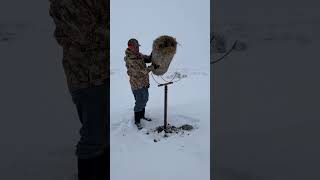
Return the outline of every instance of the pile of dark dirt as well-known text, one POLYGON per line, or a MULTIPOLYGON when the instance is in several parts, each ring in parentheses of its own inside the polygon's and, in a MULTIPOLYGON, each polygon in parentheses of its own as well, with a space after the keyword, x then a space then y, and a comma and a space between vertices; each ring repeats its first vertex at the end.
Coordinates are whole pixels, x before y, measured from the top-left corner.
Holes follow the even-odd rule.
POLYGON ((155 129, 155 132, 160 133, 163 131, 166 133, 178 133, 182 131, 190 131, 194 129, 194 127, 192 125, 186 124, 179 127, 171 126, 173 125, 168 124, 168 125, 165 129, 164 126, 160 126, 155 129))

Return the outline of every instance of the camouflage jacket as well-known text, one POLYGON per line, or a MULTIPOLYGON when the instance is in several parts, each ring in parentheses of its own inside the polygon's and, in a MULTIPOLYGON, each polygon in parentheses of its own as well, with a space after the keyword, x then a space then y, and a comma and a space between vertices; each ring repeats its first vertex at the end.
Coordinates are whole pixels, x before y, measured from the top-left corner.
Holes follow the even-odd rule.
POLYGON ((63 58, 62 62, 68 86, 70 91, 93 86, 102 85, 109 76, 109 66, 110 62, 109 49, 110 17, 109 4, 110 0, 50 0, 50 9, 49 14, 53 19, 56 26, 54 36, 57 41, 63 48, 63 58))
POLYGON ((131 49, 126 49, 125 54, 126 55, 124 59, 126 64, 127 69, 127 73, 130 79, 130 84, 132 89, 134 90, 146 87, 149 88, 150 84, 149 83, 149 72, 155 67, 151 66, 146 67, 146 63, 151 63, 151 57, 140 53, 135 53, 130 50, 131 49))

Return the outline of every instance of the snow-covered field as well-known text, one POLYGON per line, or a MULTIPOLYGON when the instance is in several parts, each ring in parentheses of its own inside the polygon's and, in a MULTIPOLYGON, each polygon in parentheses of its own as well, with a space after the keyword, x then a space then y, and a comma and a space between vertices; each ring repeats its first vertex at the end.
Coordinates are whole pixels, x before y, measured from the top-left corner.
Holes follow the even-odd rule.
MULTIPOLYGON (((209 1, 203 0, 196 3, 190 0, 186 1, 173 0, 159 1, 140 0, 136 1, 123 0, 119 1, 113 0, 111 4, 111 82, 111 170, 111 180, 135 179, 148 180, 178 179, 191 180, 197 179, 209 180, 210 176, 210 77, 209 20, 209 1), (138 131, 133 122, 133 113, 134 99, 123 59, 128 39, 137 38, 142 45, 140 51, 145 54, 150 54, 153 40, 163 34, 174 36, 180 44, 167 74, 162 77, 169 80, 175 72, 179 72, 183 78, 178 82, 168 86, 168 123, 175 126, 186 124, 192 125, 196 128, 189 132, 175 134, 165 138, 163 133, 149 132, 154 128, 163 125, 164 103, 164 87, 158 87, 150 75, 149 99, 146 109, 146 114, 154 120, 150 122, 143 121, 144 130, 138 131)), ((155 76, 157 81, 164 82, 160 77, 155 76)))
POLYGON ((27 23, 22 25, 16 24, 0 24, 0 31, 6 36, 7 32, 12 33, 8 39, 0 42, 1 63, 0 68, 0 79, 2 83, 0 97, 1 116, 0 139, 1 143, 0 156, 0 179, 13 179, 54 180, 58 179, 71 180, 76 172, 76 163, 74 153, 75 144, 78 137, 78 129, 80 125, 65 82, 61 61, 62 53, 52 36, 52 26, 48 25, 36 25, 27 23))
POLYGON ((193 71, 187 71, 188 77, 183 79, 175 84, 169 86, 168 91, 168 123, 172 125, 179 126, 185 124, 193 125, 195 129, 189 132, 170 135, 165 139, 163 133, 153 133, 145 134, 150 130, 158 126, 163 125, 164 97, 164 91, 163 87, 157 87, 151 78, 150 99, 147 106, 146 115, 152 118, 152 122, 143 121, 144 130, 138 131, 133 122, 133 111, 134 99, 130 89, 126 73, 119 71, 114 72, 111 78, 112 82, 111 93, 111 180, 120 180, 130 177, 134 179, 150 179, 157 180, 173 178, 174 179, 209 179, 210 171, 210 143, 209 90, 209 73, 202 69, 200 73, 193 71))
POLYGON ((48 13, 48 9, 49 1, 19 1, 13 0, 1 4, 0 9, 0 79, 1 83, 0 96, 0 119, 1 123, 0 130, 0 180, 17 180, 21 179, 30 180, 74 180, 77 171, 74 153, 76 143, 78 139, 78 132, 80 124, 77 118, 76 110, 71 100, 67 87, 61 62, 62 60, 62 50, 58 45, 52 35, 55 27, 48 13))
MULTIPOLYGON (((212 115, 214 125, 213 131, 214 153, 214 168, 216 180, 315 180, 320 179, 318 168, 320 146, 317 140, 320 135, 318 130, 319 124, 319 70, 318 45, 320 41, 319 35, 320 23, 320 18, 315 1, 310 0, 304 1, 291 1, 215 0, 212 8, 214 17, 212 30, 214 29, 225 34, 229 47, 233 41, 237 39, 247 44, 247 51, 235 51, 222 61, 212 66, 211 72, 212 94, 213 98, 212 115)), ((213 59, 218 58, 220 54, 212 54, 213 59)))

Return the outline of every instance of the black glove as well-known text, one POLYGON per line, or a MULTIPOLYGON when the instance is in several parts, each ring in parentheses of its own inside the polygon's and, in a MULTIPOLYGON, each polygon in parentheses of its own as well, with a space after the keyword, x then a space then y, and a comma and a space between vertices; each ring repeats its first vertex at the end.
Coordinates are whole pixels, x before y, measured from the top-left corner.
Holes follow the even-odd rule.
POLYGON ((152 51, 151 54, 149 56, 149 61, 152 62, 152 51))
POLYGON ((150 55, 151 56, 144 56, 148 58, 144 58, 144 62, 147 63, 152 63, 152 51, 150 55))
POLYGON ((160 65, 155 64, 151 64, 155 67, 153 68, 156 69, 160 67, 160 65))

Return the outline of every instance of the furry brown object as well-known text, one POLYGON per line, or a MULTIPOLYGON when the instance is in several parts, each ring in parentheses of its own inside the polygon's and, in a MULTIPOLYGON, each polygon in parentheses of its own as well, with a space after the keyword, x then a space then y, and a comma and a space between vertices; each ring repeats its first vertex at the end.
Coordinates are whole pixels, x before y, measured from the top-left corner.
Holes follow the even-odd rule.
POLYGON ((152 55, 152 63, 155 64, 159 65, 159 68, 156 69, 152 71, 155 75, 162 75, 166 73, 173 58, 176 52, 177 44, 177 43, 176 39, 170 36, 164 35, 163 35, 154 40, 153 44, 152 55))

